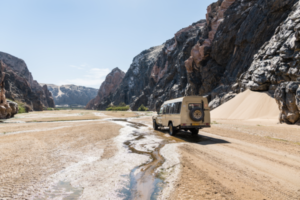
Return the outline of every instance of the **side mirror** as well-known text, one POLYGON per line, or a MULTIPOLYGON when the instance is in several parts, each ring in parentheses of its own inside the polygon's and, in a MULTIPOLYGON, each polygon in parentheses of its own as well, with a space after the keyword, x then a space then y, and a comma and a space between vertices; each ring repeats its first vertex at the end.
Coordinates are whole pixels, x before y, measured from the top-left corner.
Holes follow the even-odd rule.
POLYGON ((157 111, 158 116, 159 115, 159 111, 157 111))

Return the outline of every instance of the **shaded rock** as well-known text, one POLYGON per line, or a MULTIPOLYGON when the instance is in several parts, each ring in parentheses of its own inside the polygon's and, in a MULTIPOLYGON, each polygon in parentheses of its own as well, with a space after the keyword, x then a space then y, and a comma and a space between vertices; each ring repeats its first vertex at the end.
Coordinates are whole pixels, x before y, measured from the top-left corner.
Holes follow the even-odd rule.
POLYGON ((11 111, 11 117, 14 117, 15 114, 18 114, 19 108, 17 103, 9 100, 7 100, 7 102, 12 110, 11 111))
POLYGON ((52 94, 48 89, 47 85, 45 85, 41 88, 43 88, 43 91, 45 95, 45 100, 48 106, 48 107, 55 108, 55 105, 54 100, 52 96, 52 94))
MULTIPOLYGON (((236 94, 249 88, 255 91, 269 91, 273 94, 280 84, 291 81, 296 81, 299 76, 300 67, 299 36, 298 15, 300 9, 297 0, 220 0, 208 6, 206 20, 201 20, 177 32, 174 37, 160 46, 154 47, 144 51, 134 58, 133 62, 120 85, 116 90, 99 104, 98 109, 102 109, 111 102, 115 104, 122 102, 132 105, 136 109, 139 105, 143 104, 153 110, 158 109, 161 103, 169 99, 190 95, 207 95, 211 97, 211 108, 215 108, 225 102, 236 94)), ((291 111, 285 115, 292 121, 291 111)))
POLYGON ((281 112, 280 117, 280 122, 282 122, 292 124, 296 123, 300 118, 300 107, 299 100, 300 82, 287 82, 280 84, 280 86, 276 89, 275 94, 275 98, 281 112))
MULTIPOLYGON (((93 109, 97 108, 99 104, 103 101, 104 98, 109 96, 110 94, 115 92, 115 91, 122 81, 125 75, 125 73, 121 70, 118 68, 114 68, 106 77, 105 81, 102 83, 96 97, 88 102, 86 106, 86 109, 93 109)), ((137 69, 135 72, 137 74, 139 73, 137 69)))
POLYGON ((0 119, 6 119, 12 117, 16 114, 18 113, 18 106, 15 102, 9 101, 6 99, 5 90, 5 78, 7 65, 2 61, 0 63, 0 84, 0 119))
POLYGON ((44 107, 54 107, 54 102, 50 95, 46 95, 47 91, 42 88, 33 78, 32 75, 28 69, 26 63, 22 60, 6 53, 0 52, 0 59, 7 65, 5 77, 5 90, 6 97, 13 100, 17 100, 23 102, 29 106, 31 110, 42 111, 44 107))

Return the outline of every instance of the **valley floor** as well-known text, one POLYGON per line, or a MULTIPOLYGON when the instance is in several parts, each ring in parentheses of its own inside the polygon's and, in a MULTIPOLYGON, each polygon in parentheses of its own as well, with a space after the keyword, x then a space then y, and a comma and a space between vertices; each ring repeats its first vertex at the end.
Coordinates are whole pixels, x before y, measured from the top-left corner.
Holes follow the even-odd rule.
POLYGON ((167 134, 167 130, 153 131, 151 117, 151 113, 79 111, 58 111, 36 112, 18 115, 13 119, 7 120, 0 124, 0 199, 152 199, 300 199, 300 126, 277 125, 274 121, 228 120, 215 119, 211 128, 201 130, 198 136, 193 136, 187 132, 180 132, 176 137, 172 137, 167 134))

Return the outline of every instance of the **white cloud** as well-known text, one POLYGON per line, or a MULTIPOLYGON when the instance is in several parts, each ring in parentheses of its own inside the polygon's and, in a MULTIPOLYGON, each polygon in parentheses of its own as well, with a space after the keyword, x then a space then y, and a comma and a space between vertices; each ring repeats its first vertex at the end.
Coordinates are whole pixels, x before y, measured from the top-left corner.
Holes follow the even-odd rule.
MULTIPOLYGON (((96 88, 98 89, 102 83, 105 79, 105 78, 111 70, 107 68, 102 69, 98 68, 93 68, 89 69, 85 69, 85 73, 79 78, 72 79, 61 81, 60 80, 59 85, 73 84, 76 85, 91 87, 96 88)), ((85 65, 84 67, 86 67, 85 65)))

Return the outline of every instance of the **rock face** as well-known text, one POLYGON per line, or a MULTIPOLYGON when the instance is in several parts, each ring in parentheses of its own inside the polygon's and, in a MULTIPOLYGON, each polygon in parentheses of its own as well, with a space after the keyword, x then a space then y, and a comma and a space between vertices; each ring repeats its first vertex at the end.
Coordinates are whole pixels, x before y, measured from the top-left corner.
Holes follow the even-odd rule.
POLYGON ((102 102, 104 98, 109 96, 110 94, 115 92, 116 88, 118 88, 118 87, 122 81, 125 75, 125 73, 118 68, 115 68, 107 75, 105 81, 101 84, 100 88, 96 97, 87 103, 89 104, 86 105, 86 109, 94 109, 102 102))
POLYGON ((0 65, 0 119, 6 119, 12 117, 16 114, 18 113, 18 104, 17 104, 14 102, 7 100, 5 94, 5 70, 7 66, 1 60, 0 65))
POLYGON ((60 106, 65 105, 71 106, 74 105, 80 106, 84 106, 92 99, 97 95, 97 89, 82 86, 70 85, 65 85, 59 86, 52 84, 40 84, 46 89, 48 88, 50 92, 49 95, 51 95, 52 94, 55 104, 60 106))
POLYGON ((0 52, 0 58, 7 66, 5 76, 5 94, 7 98, 24 102, 27 106, 29 110, 42 111, 46 107, 55 107, 53 99, 50 94, 46 95, 48 91, 43 89, 33 78, 24 61, 20 59, 6 53, 0 52))
POLYGON ((199 39, 201 35, 208 35, 208 31, 205 25, 206 21, 202 20, 195 23, 188 27, 183 29, 176 33, 174 38, 167 41, 163 45, 151 48, 142 52, 132 60, 133 62, 130 67, 120 85, 114 93, 104 98, 102 102, 97 107, 97 109, 104 110, 111 103, 117 105, 122 102, 126 103, 128 105, 130 104, 132 110, 137 110, 140 105, 143 104, 153 109, 160 106, 164 100, 185 95, 185 92, 188 80, 184 62, 189 58, 191 49, 199 39))
POLYGON ((300 123, 300 81, 296 82, 297 81, 293 82, 285 82, 280 84, 280 85, 276 90, 275 95, 276 101, 279 106, 281 113, 279 118, 280 122, 288 123, 289 124, 293 124, 297 122, 300 123))
POLYGON ((104 109, 111 103, 117 104, 123 102, 130 104, 132 109, 136 110, 142 103, 153 110, 158 109, 162 102, 166 100, 187 95, 198 95, 207 96, 210 100, 210 107, 213 109, 233 98, 239 93, 247 89, 254 91, 268 91, 270 95, 275 97, 282 112, 280 120, 287 123, 296 123, 299 119, 299 89, 296 90, 300 75, 300 5, 299 0, 220 0, 208 6, 206 20, 201 20, 181 30, 175 34, 174 38, 167 41, 161 46, 151 48, 143 52, 134 58, 133 62, 120 85, 114 93, 104 98, 97 108, 104 109))
POLYGON ((242 90, 246 88, 256 91, 268 91, 272 96, 275 92, 275 98, 281 111, 280 122, 283 122, 293 124, 300 121, 299 85, 300 85, 300 33, 299 35, 300 27, 300 6, 298 1, 292 9, 288 16, 276 29, 271 39, 264 44, 254 56, 254 59, 249 69, 241 75, 239 83, 242 90))

